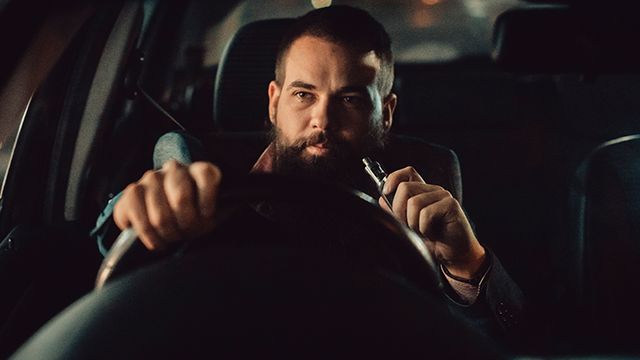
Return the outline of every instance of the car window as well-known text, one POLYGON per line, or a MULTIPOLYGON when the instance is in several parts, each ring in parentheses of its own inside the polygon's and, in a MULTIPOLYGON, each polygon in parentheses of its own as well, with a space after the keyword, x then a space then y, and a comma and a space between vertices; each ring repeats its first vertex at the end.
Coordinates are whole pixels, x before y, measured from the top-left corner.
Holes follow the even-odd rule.
POLYGON ((5 137, 0 143, 0 199, 2 198, 6 177, 15 147, 17 138, 19 133, 29 106, 27 104, 21 112, 22 114, 18 116, 15 122, 8 124, 10 126, 5 131, 5 137))
POLYGON ((0 198, 2 198, 5 180, 14 148, 26 113, 33 95, 40 83, 51 69, 70 41, 70 36, 74 34, 91 12, 92 6, 81 7, 77 12, 65 13, 55 13, 45 21, 42 27, 36 34, 32 42, 4 88, 0 88, 0 185, 0 198))

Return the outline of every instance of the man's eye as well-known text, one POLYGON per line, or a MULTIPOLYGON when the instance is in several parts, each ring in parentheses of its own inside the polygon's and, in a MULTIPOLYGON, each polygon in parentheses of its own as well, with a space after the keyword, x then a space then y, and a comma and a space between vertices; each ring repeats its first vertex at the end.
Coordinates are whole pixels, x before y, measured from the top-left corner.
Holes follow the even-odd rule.
POLYGON ((345 102, 351 104, 355 104, 359 103, 359 98, 355 96, 346 96, 343 98, 345 102))
POLYGON ((300 98, 300 99, 304 99, 309 98, 309 96, 310 94, 306 92, 296 92, 295 95, 296 96, 300 98))

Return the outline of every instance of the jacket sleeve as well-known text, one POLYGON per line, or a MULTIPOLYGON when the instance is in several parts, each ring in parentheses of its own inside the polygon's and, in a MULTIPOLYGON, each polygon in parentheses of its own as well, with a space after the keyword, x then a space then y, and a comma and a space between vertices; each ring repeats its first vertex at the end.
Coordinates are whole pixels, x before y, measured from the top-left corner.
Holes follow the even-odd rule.
POLYGON ((108 253, 109 249, 118 235, 119 229, 116 225, 113 219, 113 210, 116 202, 120 199, 122 192, 120 192, 109 201, 99 216, 94 227, 90 233, 90 236, 96 239, 100 253, 104 256, 108 253))
POLYGON ((516 349, 521 346, 522 338, 522 325, 524 306, 524 296, 519 287, 507 273, 496 256, 489 249, 490 267, 484 279, 480 285, 480 293, 476 301, 469 305, 465 305, 458 301, 457 294, 448 282, 444 281, 445 292, 449 300, 449 307, 452 313, 471 326, 509 349, 516 349))

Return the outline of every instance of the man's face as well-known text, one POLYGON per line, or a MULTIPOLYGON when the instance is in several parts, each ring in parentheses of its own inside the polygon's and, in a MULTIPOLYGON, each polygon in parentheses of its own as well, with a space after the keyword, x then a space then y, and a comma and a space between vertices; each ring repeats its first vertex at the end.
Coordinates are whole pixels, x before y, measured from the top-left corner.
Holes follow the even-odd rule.
POLYGON ((315 37, 303 36, 292 44, 285 62, 285 75, 281 86, 274 82, 269 85, 270 106, 270 119, 274 126, 276 150, 276 170, 283 163, 294 163, 308 170, 322 171, 326 168, 340 169, 341 165, 355 161, 380 147, 391 125, 396 96, 391 94, 382 99, 376 85, 380 70, 380 62, 374 53, 359 54, 343 46, 315 37))

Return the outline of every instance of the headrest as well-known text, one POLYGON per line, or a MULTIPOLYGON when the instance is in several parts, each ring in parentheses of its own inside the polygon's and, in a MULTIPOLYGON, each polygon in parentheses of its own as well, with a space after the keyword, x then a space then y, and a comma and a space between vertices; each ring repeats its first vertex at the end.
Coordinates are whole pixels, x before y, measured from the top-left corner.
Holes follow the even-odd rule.
POLYGON ((640 46, 637 42, 640 31, 640 26, 636 20, 638 4, 620 2, 600 3, 596 7, 593 1, 577 5, 509 10, 497 18, 494 29, 494 44, 493 57, 499 67, 506 71, 526 73, 577 73, 590 74, 631 73, 640 72, 640 46))
POLYGON ((275 79, 275 66, 277 50, 283 32, 296 20, 287 18, 264 20, 250 23, 240 28, 232 39, 223 53, 219 62, 214 91, 214 119, 219 130, 226 132, 264 130, 268 117, 268 84, 275 79))

